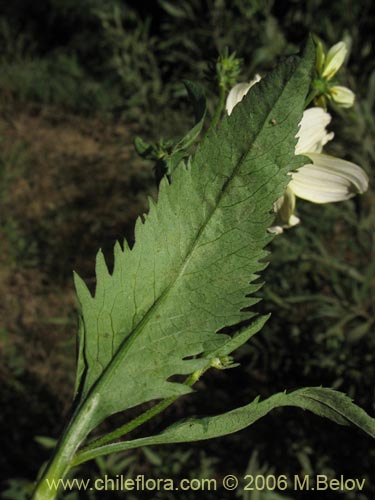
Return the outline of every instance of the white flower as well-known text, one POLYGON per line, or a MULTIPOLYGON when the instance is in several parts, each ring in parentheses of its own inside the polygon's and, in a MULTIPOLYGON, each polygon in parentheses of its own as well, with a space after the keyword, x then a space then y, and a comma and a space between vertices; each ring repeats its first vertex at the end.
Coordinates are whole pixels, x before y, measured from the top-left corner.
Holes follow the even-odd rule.
MULTIPOLYGON (((326 128, 331 120, 331 116, 321 108, 315 107, 304 111, 297 136, 298 140, 295 150, 295 154, 307 156, 312 162, 301 167, 290 174, 292 178, 284 195, 275 202, 274 207, 276 214, 275 225, 268 230, 278 234, 285 228, 291 227, 301 222, 294 214, 296 197, 320 204, 347 200, 359 193, 366 191, 368 187, 368 177, 362 168, 355 164, 335 157, 326 155, 322 153, 323 146, 329 141, 333 139, 333 133, 327 132, 326 128)), ((237 103, 234 98, 236 94, 232 93, 230 104, 230 112, 237 103)), ((245 92, 241 92, 241 96, 237 102, 239 102, 254 83, 251 83, 245 92)))
POLYGON ((310 108, 304 112, 299 131, 297 135, 298 141, 295 150, 296 154, 307 156, 312 162, 301 167, 291 174, 292 178, 288 186, 289 194, 286 194, 276 202, 275 207, 277 211, 276 232, 281 232, 282 229, 295 225, 294 212, 295 202, 286 201, 286 197, 298 197, 308 201, 320 204, 348 200, 357 194, 366 191, 368 187, 368 177, 362 168, 355 164, 335 157, 326 155, 322 153, 323 146, 334 137, 325 130, 331 119, 330 115, 320 108, 310 108))
POLYGON ((327 133, 326 128, 332 117, 320 108, 310 108, 304 112, 300 125, 300 129, 297 135, 298 141, 295 150, 297 154, 302 154, 310 158, 313 163, 305 165, 292 174, 292 179, 289 186, 296 196, 317 203, 326 203, 347 200, 356 194, 365 192, 368 187, 368 178, 363 169, 354 163, 331 156, 326 155, 322 153, 323 146, 329 141, 333 139, 333 133, 327 133))

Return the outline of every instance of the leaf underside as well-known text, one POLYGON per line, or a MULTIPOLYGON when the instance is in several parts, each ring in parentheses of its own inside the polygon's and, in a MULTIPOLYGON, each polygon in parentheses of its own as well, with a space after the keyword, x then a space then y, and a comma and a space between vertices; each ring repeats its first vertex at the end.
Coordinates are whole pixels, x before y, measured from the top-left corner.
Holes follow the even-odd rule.
POLYGON ((125 241, 123 249, 118 242, 114 250, 114 270, 109 274, 102 252, 98 253, 96 265, 97 284, 94 298, 80 278, 75 276, 76 287, 82 310, 77 388, 80 401, 95 394, 101 400, 92 427, 110 415, 149 400, 181 395, 192 390, 185 385, 167 380, 172 376, 191 373, 207 365, 207 356, 231 342, 228 336, 218 332, 224 327, 251 319, 255 314, 246 309, 258 300, 250 297, 260 286, 254 282, 265 265, 265 247, 273 237, 266 230, 273 222, 272 205, 285 189, 289 170, 303 164, 303 159, 294 156, 297 133, 309 85, 314 49, 309 42, 303 58, 289 58, 253 88, 229 117, 225 117, 216 129, 211 131, 199 147, 189 166, 176 168, 170 185, 166 178, 161 182, 157 205, 151 199, 149 213, 136 222, 134 247, 130 250, 125 241))

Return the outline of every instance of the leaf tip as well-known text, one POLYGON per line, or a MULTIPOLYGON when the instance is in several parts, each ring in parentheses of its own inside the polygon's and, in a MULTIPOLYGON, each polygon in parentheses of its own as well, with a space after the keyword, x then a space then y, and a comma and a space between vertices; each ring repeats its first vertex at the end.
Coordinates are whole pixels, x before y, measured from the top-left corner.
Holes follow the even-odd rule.
POLYGON ((86 284, 76 271, 73 271, 73 278, 76 291, 79 300, 82 306, 87 300, 91 300, 93 298, 86 284))
POLYGON ((105 259, 102 249, 99 249, 96 256, 96 264, 95 268, 97 279, 101 276, 106 276, 106 277, 110 276, 110 275, 105 259))

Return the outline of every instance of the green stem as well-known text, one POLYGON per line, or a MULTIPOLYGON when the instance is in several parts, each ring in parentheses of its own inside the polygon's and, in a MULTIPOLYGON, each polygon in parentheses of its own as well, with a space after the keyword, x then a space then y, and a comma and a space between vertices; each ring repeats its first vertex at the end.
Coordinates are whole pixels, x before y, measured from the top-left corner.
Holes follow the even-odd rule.
POLYGON ((178 397, 172 397, 164 400, 154 406, 129 422, 109 433, 99 437, 93 440, 86 445, 82 450, 83 452, 108 444, 117 439, 129 433, 145 423, 161 412, 173 403, 178 397))
POLYGON ((78 448, 86 437, 90 428, 89 424, 93 413, 96 409, 99 403, 99 399, 94 397, 76 410, 60 439, 54 453, 42 474, 33 493, 32 500, 52 500, 56 498, 60 485, 61 480, 63 480, 71 467, 72 461, 78 448))
MULTIPOLYGON (((37 484, 31 500, 55 500, 62 482, 71 467, 79 463, 79 457, 85 453, 90 455, 90 459, 95 457, 97 448, 113 441, 128 433, 149 420, 165 409, 178 399, 179 396, 168 398, 156 405, 152 408, 133 420, 110 433, 93 441, 78 454, 77 453, 78 448, 87 436, 91 428, 92 416, 99 404, 99 398, 94 396, 84 402, 81 406, 77 408, 65 430, 55 450, 53 455, 37 484)), ((193 373, 185 382, 186 385, 191 386, 198 381, 204 372, 210 368, 211 363, 204 368, 193 373)))
MULTIPOLYGON (((175 397, 168 398, 162 401, 129 422, 109 433, 93 440, 80 451, 83 453, 93 449, 110 443, 134 430, 153 418, 175 402, 180 396, 173 396, 175 397)), ((201 370, 195 372, 185 381, 185 385, 190 386, 194 385, 210 366, 209 366, 201 370)))
POLYGON ((316 89, 312 89, 308 95, 305 101, 305 110, 313 100, 318 94, 318 91, 316 89))

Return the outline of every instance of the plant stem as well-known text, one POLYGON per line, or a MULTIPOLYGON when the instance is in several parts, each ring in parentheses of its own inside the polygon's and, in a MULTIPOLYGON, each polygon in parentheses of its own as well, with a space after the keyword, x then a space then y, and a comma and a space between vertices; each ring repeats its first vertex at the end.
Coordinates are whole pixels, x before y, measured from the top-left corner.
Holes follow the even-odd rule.
MULTIPOLYGON (((77 408, 72 417, 57 445, 54 453, 37 484, 31 500, 54 500, 58 493, 61 483, 72 466, 76 465, 74 459, 75 459, 77 450, 86 437, 90 430, 91 418, 99 403, 99 399, 94 396, 77 408)), ((141 415, 110 433, 92 441, 89 445, 82 449, 80 453, 91 452, 95 459, 95 449, 111 442, 130 432, 155 416, 165 409, 178 399, 179 396, 165 399, 141 415)), ((210 368, 210 364, 204 368, 195 372, 185 381, 185 385, 191 386, 198 381, 204 372, 210 368)))
POLYGON ((99 403, 98 398, 93 397, 82 406, 77 408, 61 437, 50 460, 40 478, 33 493, 32 500, 52 500, 56 498, 61 482, 64 478, 71 467, 71 463, 79 446, 86 437, 89 431, 91 417, 99 403))
POLYGON ((318 94, 318 91, 316 89, 312 89, 308 95, 305 102, 305 109, 307 109, 307 108, 313 100, 318 94))
MULTIPOLYGON (((145 423, 174 403, 180 396, 173 396, 162 401, 129 422, 109 433, 95 439, 81 450, 82 453, 104 445, 108 444, 132 431, 145 423)), ((184 384, 188 386, 192 386, 196 383, 206 370, 210 369, 210 365, 203 369, 195 372, 189 377, 187 379, 184 384)))

